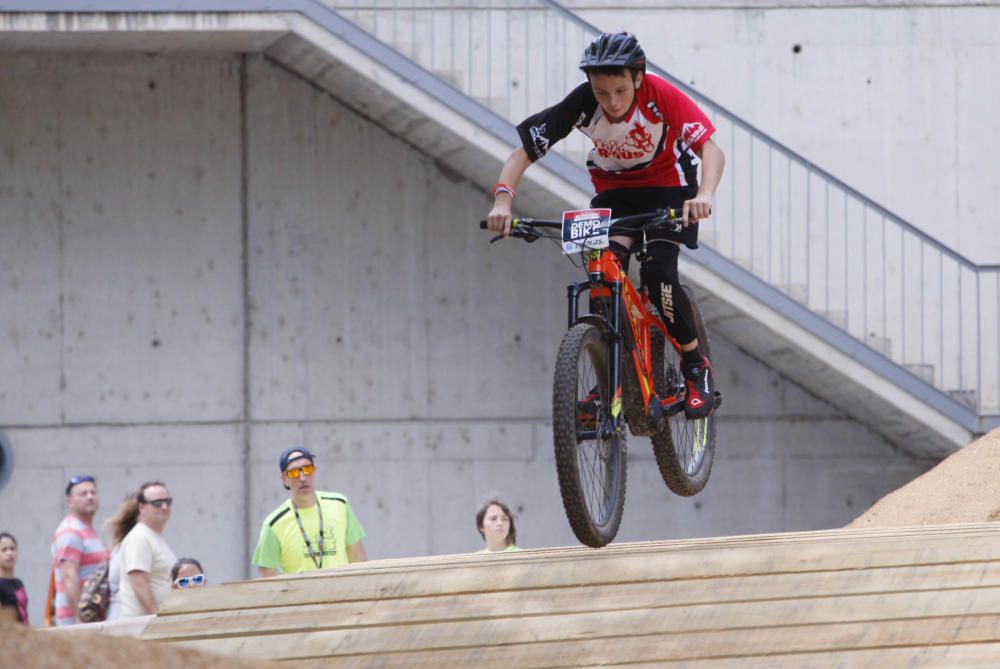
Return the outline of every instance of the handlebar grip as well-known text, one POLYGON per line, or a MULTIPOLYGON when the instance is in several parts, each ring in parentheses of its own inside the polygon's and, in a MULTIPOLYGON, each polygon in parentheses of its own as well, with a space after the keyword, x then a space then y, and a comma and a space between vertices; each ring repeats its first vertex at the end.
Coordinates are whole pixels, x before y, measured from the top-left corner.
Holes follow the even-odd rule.
MULTIPOLYGON (((511 229, 517 228, 521 223, 521 219, 513 218, 511 224, 511 229)), ((479 224, 480 229, 487 229, 489 223, 485 220, 481 220, 479 224)))

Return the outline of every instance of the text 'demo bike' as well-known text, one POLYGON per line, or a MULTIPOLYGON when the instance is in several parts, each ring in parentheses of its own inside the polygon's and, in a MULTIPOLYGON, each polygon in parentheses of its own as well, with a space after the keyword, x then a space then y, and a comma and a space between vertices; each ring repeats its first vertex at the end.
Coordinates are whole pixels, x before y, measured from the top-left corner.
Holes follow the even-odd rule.
MULTIPOLYGON (((540 238, 558 240, 567 255, 583 252, 587 280, 568 285, 568 330, 563 337, 556 360, 553 390, 553 428, 556 464, 561 495, 568 519, 577 538, 586 545, 599 548, 614 540, 622 518, 626 487, 626 424, 634 436, 650 436, 659 470, 669 489, 680 496, 691 496, 703 490, 711 472, 715 448, 715 411, 701 419, 687 420, 683 410, 686 390, 678 344, 671 338, 643 287, 637 289, 608 245, 609 227, 642 229, 644 241, 638 253, 641 259, 646 249, 645 234, 660 226, 678 229, 681 224, 676 210, 663 210, 611 220, 609 210, 566 211, 561 222, 523 218, 514 220, 511 235, 532 243, 540 238), (579 296, 589 291, 590 313, 580 313, 579 296)), ((710 356, 708 336, 694 297, 687 286, 682 286, 692 307, 691 320, 704 356, 710 356)), ((716 408, 721 404, 721 394, 715 393, 716 408)))

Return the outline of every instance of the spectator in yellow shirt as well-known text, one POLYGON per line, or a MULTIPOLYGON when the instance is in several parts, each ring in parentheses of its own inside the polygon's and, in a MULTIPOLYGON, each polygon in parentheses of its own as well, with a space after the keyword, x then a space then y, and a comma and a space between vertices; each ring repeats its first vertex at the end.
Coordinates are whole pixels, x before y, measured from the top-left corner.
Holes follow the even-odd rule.
POLYGON ((285 574, 298 573, 355 562, 366 561, 367 557, 362 541, 365 534, 346 497, 338 493, 317 491, 315 487, 316 467, 314 454, 304 447, 292 447, 283 452, 278 460, 282 483, 286 489, 291 491, 291 497, 268 515, 262 523, 259 539, 252 561, 258 568, 260 577, 276 576, 279 570, 285 574))

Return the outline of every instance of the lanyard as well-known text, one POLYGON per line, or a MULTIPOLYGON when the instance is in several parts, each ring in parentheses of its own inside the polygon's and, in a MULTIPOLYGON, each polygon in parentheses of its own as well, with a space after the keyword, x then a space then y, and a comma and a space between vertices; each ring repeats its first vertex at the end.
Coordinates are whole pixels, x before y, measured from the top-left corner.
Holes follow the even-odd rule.
POLYGON ((322 512, 322 506, 317 495, 316 500, 318 513, 319 525, 318 552, 314 552, 311 542, 306 532, 294 502, 291 502, 297 523, 301 533, 310 557, 318 570, 322 565, 324 554, 324 528, 322 512))

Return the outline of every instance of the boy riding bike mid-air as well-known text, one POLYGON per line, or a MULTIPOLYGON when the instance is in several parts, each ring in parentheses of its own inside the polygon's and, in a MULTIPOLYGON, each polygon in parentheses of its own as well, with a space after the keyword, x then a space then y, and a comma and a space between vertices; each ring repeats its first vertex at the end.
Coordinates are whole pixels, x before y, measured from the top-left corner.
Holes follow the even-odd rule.
MULTIPOLYGON (((705 418, 715 407, 715 390, 711 365, 699 348, 688 300, 680 285, 678 272, 679 244, 697 249, 698 221, 711 216, 711 204, 726 162, 721 149, 710 139, 716 130, 704 113, 682 92, 657 75, 646 72, 646 57, 636 38, 627 32, 600 35, 586 48, 579 66, 588 78, 555 105, 530 116, 517 127, 522 145, 507 158, 494 191, 495 202, 487 218, 488 229, 509 236, 512 222, 511 208, 517 185, 527 168, 576 127, 594 142, 587 163, 596 192, 590 207, 611 209, 614 218, 672 208, 682 211, 683 228, 678 232, 664 229, 648 233, 641 277, 669 332, 681 348, 686 385, 685 414, 689 419, 705 418), (702 182, 698 183, 698 164, 702 164, 702 182)), ((610 245, 627 272, 629 256, 643 232, 611 227, 610 245)))

